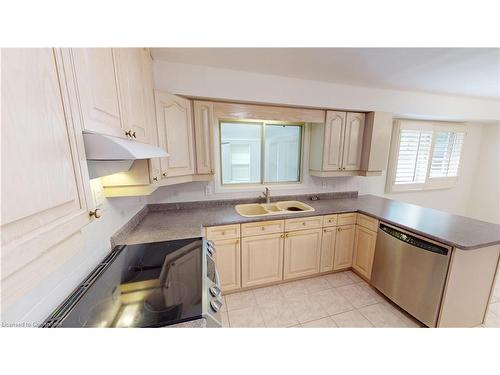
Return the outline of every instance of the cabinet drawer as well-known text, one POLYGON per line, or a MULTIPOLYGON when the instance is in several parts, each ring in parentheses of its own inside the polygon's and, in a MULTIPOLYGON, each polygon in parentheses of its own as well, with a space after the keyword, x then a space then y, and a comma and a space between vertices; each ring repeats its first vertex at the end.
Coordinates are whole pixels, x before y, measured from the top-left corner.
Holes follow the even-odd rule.
POLYGON ((232 225, 227 225, 211 227, 206 227, 206 238, 209 240, 214 240, 231 239, 240 237, 240 224, 234 224, 232 225))
POLYGON ((322 228, 323 218, 322 216, 316 216, 314 217, 299 218, 293 219, 289 219, 285 220, 285 231, 290 231, 306 229, 322 228))
POLYGON ((356 223, 361 226, 372 231, 377 232, 378 228, 378 220, 368 216, 361 214, 357 213, 357 219, 356 223))
POLYGON ((334 215, 327 215, 323 216, 323 227, 325 227, 336 226, 338 221, 338 215, 336 214, 332 214, 334 215))
POLYGON ((356 224, 356 213, 346 213, 344 214, 339 214, 338 217, 337 224, 338 226, 345 225, 349 225, 356 224))
POLYGON ((241 225, 241 233, 242 237, 266 234, 279 233, 283 233, 285 225, 284 220, 275 220, 273 221, 264 221, 260 222, 246 223, 241 225))

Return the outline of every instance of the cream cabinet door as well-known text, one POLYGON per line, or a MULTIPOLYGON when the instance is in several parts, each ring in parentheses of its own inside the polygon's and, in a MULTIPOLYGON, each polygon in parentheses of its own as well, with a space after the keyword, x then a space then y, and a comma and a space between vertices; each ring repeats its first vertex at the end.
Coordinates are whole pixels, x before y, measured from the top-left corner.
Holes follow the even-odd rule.
POLYGON ((321 248, 320 272, 327 272, 333 270, 334 257, 335 249, 335 245, 337 229, 336 227, 328 227, 323 229, 321 248))
POLYGON ((365 120, 365 113, 349 113, 347 115, 345 130, 345 136, 343 152, 343 169, 346 170, 355 171, 360 170, 361 164, 361 158, 365 120))
POLYGON ((222 291, 225 293, 231 291, 241 288, 241 256, 240 239, 231 239, 229 240, 218 240, 214 241, 216 252, 215 256, 216 264, 220 277, 222 291))
POLYGON ((169 177, 188 175, 194 174, 194 154, 192 112, 191 101, 165 92, 155 91, 156 110, 159 140, 159 145, 167 150, 169 157, 161 159, 162 178, 169 177))
POLYGON ((213 127, 214 125, 213 104, 209 102, 197 101, 193 101, 194 117, 195 146, 196 154, 196 172, 199 174, 214 174, 213 157, 213 127))
POLYGON ((130 132, 132 138, 148 144, 151 140, 151 131, 153 127, 154 117, 154 109, 152 79, 151 63, 148 49, 142 48, 120 48, 114 50, 119 87, 119 91, 123 126, 125 130, 130 132))
POLYGON ((279 281, 283 279, 283 252, 284 234, 272 234, 242 238, 242 246, 241 250, 242 256, 242 268, 241 272, 242 278, 242 287, 250 287, 273 282, 279 281))
POLYGON ((321 237, 323 231, 320 228, 308 230, 291 232, 285 234, 284 258, 284 279, 286 280, 319 273, 320 267, 321 237))
POLYGON ((1 155, 2 159, 1 180, 2 203, 1 212, 2 252, 2 279, 6 277, 48 251, 52 247, 78 232, 89 221, 88 208, 88 196, 84 193, 83 178, 76 146, 78 134, 74 131, 65 96, 68 92, 61 90, 60 82, 64 82, 63 70, 60 66, 61 56, 59 50, 41 49, 3 49, 1 55, 1 133, 1 155))
POLYGON ((337 231, 335 244, 334 261, 334 265, 333 269, 336 270, 348 268, 352 266, 353 251, 355 232, 355 225, 347 225, 343 226, 337 227, 337 231))
POLYGON ((72 65, 78 98, 78 101, 81 107, 81 115, 83 122, 83 129, 88 131, 122 137, 126 137, 123 129, 119 101, 117 80, 113 50, 110 48, 75 48, 70 50, 70 61, 65 62, 72 65))
POLYGON ((353 261, 352 267, 362 275, 369 279, 371 278, 371 274, 374 254, 375 250, 376 243, 377 233, 358 225, 356 226, 355 235, 353 261))
POLYGON ((342 164, 343 147, 346 117, 346 112, 327 111, 324 135, 323 160, 323 171, 334 171, 341 170, 342 164))

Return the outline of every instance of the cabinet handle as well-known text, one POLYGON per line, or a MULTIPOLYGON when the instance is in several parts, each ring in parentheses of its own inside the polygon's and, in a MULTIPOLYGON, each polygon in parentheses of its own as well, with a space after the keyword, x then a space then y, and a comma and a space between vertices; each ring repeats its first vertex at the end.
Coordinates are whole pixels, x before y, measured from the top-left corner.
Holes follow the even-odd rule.
POLYGON ((344 167, 341 169, 346 170, 346 168, 344 167))
POLYGON ((224 236, 225 235, 225 231, 223 231, 220 233, 224 236))
POLYGON ((303 222, 302 225, 305 226, 306 226, 306 222, 303 222))
POLYGON ((338 227, 337 230, 339 232, 342 230, 341 227, 338 227))
POLYGON ((287 234, 286 232, 285 237, 287 237, 288 239, 289 235, 288 232, 287 234))
POLYGON ((127 130, 129 131, 125 131, 125 136, 132 137, 132 133, 131 130, 127 130))
POLYGON ((265 229, 264 225, 263 227, 262 225, 261 230, 264 231, 265 229))
POLYGON ((209 173, 211 174, 214 174, 214 170, 212 169, 211 168, 209 173))
POLYGON ((162 175, 164 177, 168 176, 167 175, 167 172, 163 172, 162 175))
POLYGON ((153 181, 158 181, 158 177, 153 177, 153 181))
POLYGON ((324 233, 328 232, 327 231, 327 229, 324 229, 324 233))
POLYGON ((281 233, 280 238, 284 238, 284 235, 282 234, 281 233))
POLYGON ((102 210, 98 208, 96 208, 96 209, 89 212, 89 216, 91 217, 100 218, 102 215, 102 210))
POLYGON ((239 244, 239 239, 237 239, 235 243, 235 244, 239 244))
POLYGON ((136 138, 136 134, 135 130, 132 134, 132 137, 135 138, 136 138))

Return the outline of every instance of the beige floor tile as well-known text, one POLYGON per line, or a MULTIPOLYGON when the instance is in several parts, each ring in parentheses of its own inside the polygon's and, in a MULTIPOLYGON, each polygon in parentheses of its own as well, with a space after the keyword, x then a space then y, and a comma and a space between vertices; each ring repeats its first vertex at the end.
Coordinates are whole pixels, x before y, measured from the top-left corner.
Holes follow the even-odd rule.
POLYGON ((384 302, 386 301, 385 297, 381 294, 375 289, 365 282, 360 283, 356 284, 361 287, 361 289, 365 291, 370 295, 376 300, 380 302, 384 302))
POLYGON ((256 301, 258 305, 265 305, 278 303, 284 301, 284 296, 279 286, 275 284, 275 286, 264 287, 253 290, 256 301))
POLYGON ((330 284, 326 279, 327 278, 320 276, 322 277, 317 277, 309 279, 304 280, 304 282, 308 291, 308 293, 313 293, 324 290, 331 289, 332 287, 330 284))
POLYGON ((498 302, 490 304, 489 308, 489 312, 494 314, 500 317, 500 302, 498 302))
POLYGON ((389 306, 385 303, 378 303, 378 304, 367 306, 357 310, 366 318, 376 327, 389 328, 403 328, 407 327, 406 323, 395 314, 389 306))
POLYGON ((336 328, 337 326, 336 324, 331 317, 326 317, 321 319, 301 324, 303 328, 336 328))
POLYGON ((354 306, 343 296, 335 289, 329 289, 311 294, 311 299, 319 303, 328 314, 329 315, 333 315, 352 310, 354 309, 354 306))
POLYGON ((253 291, 246 291, 227 295, 225 298, 228 312, 229 311, 241 309, 252 307, 256 305, 255 295, 254 297, 253 291))
POLYGON ((484 325, 484 327, 491 328, 500 328, 500 316, 497 315, 490 312, 489 312, 486 317, 484 325))
POLYGON ((299 324, 299 322, 295 316, 293 311, 287 302, 282 301, 273 304, 269 304, 259 307, 263 318, 267 327, 271 327, 276 328, 293 326, 299 324))
POLYGON ((334 288, 349 285, 356 283, 353 279, 348 276, 347 272, 340 272, 338 273, 330 274, 323 277, 329 282, 329 284, 334 288))
POLYGON ((335 315, 331 317, 337 325, 338 327, 345 328, 362 328, 373 327, 373 325, 360 313, 356 310, 352 310, 347 312, 335 315))
POLYGON ((315 320, 328 316, 328 314, 322 307, 318 302, 312 299, 310 295, 300 295, 292 298, 288 298, 287 302, 292 309, 295 316, 299 321, 300 323, 307 322, 315 320))
POLYGON ((280 289, 283 294, 285 298, 292 298, 296 296, 307 294, 308 294, 308 291, 305 283, 302 279, 298 281, 293 281, 284 283, 279 285, 280 289))
POLYGON ((426 326, 420 322, 398 307, 391 303, 386 301, 387 302, 383 302, 388 310, 390 311, 397 316, 402 320, 406 327, 411 328, 421 328, 426 326))
POLYGON ((361 282, 365 282, 365 281, 352 271, 346 271, 347 276, 353 280, 353 281, 357 283, 361 282))
POLYGON ((222 327, 224 328, 228 328, 230 327, 228 315, 227 311, 222 311, 221 313, 222 327))
POLYGON ((238 327, 239 328, 265 327, 265 323, 260 311, 257 307, 252 307, 248 308, 240 309, 236 310, 232 310, 228 311, 229 323, 232 328, 238 327))
POLYGON ((341 287, 334 289, 337 291, 349 301, 354 307, 359 308, 370 305, 380 302, 380 298, 372 293, 368 292, 364 287, 359 284, 354 284, 341 287))

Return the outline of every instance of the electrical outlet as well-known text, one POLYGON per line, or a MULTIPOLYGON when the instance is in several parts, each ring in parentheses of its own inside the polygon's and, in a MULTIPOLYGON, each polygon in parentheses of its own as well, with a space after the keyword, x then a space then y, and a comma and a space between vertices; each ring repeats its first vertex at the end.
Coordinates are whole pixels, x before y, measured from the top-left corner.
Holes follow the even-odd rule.
POLYGON ((104 193, 101 181, 99 178, 97 178, 90 180, 90 182, 91 190, 95 208, 96 207, 98 207, 102 205, 104 201, 104 193))

